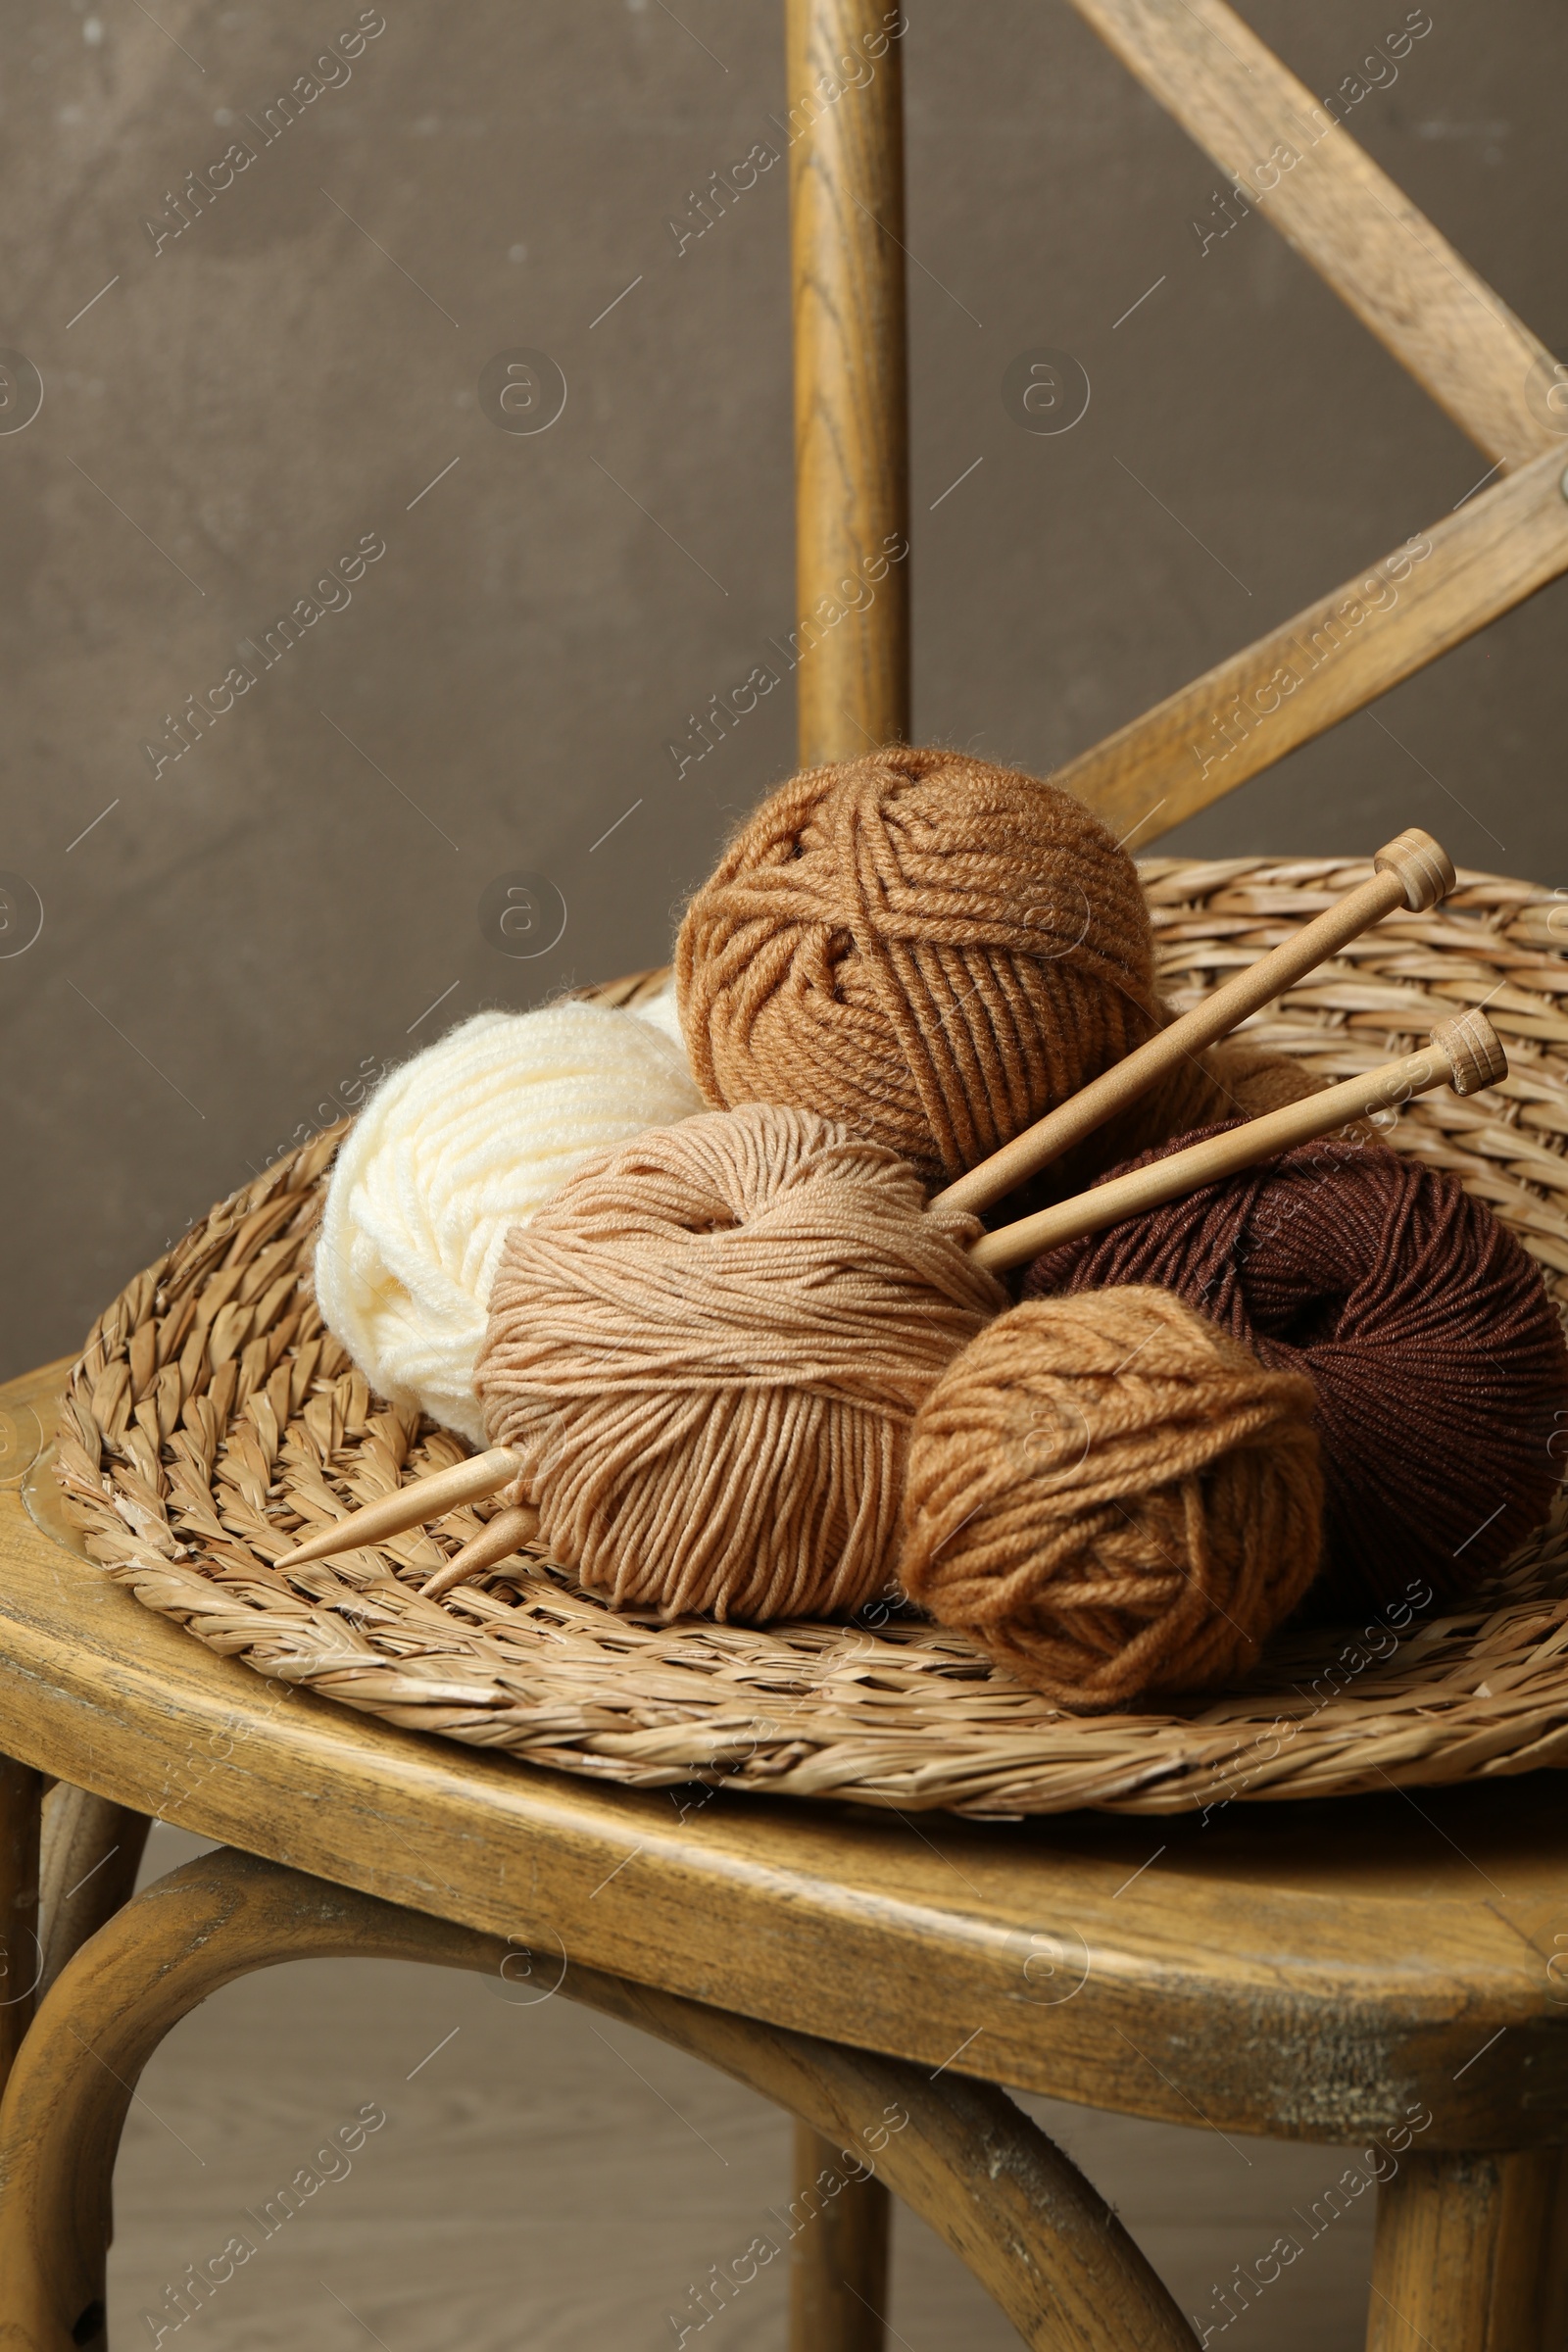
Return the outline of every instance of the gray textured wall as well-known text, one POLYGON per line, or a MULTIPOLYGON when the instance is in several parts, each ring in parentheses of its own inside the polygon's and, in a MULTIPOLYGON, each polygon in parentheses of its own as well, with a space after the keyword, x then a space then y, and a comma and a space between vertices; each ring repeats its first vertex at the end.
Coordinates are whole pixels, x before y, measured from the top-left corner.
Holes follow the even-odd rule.
MULTIPOLYGON (((70 1348, 109 1293, 216 1198, 454 1015, 662 958, 675 909, 731 819, 790 764, 791 713, 781 691, 679 777, 667 748, 713 693, 736 686, 791 618, 785 172, 778 167, 678 252, 690 192, 768 139, 785 91, 775 0, 469 0, 445 8, 380 0, 377 32, 269 145, 253 126, 360 11, 211 0, 8 0, 3 343, 40 372, 43 409, 0 443, 0 611, 8 692, 1 858, 13 946, 0 967, 5 1118, 4 1371, 70 1348), (542 433, 502 431, 482 371, 514 349, 546 352, 567 384, 565 411, 542 433), (177 760, 165 719, 244 661, 256 680, 177 760), (532 960, 496 945, 495 897, 519 872, 543 876, 532 960), (182 226, 171 199, 240 138, 256 158, 182 226), (252 651, 278 616, 313 596, 328 608, 267 668, 252 651), (386 551, 336 589, 316 585, 366 541, 386 551)), ((1456 503, 1486 466, 1258 218, 1200 251, 1217 175, 1058 0, 910 0, 906 46, 914 398, 915 730, 1043 771, 1456 503), (1077 354, 1095 388, 1084 422, 1057 439, 1018 431, 998 393, 1009 358, 1042 343, 1077 354)), ((1557 755, 1565 716, 1559 585, 1427 674, 1160 844, 1205 852, 1367 850, 1404 821, 1429 824, 1464 862, 1568 881, 1557 755)), ((1432 30, 1355 115, 1357 134, 1510 303, 1557 349, 1568 343, 1562 273, 1564 19, 1544 0, 1431 0, 1432 30)), ((1249 0, 1250 20, 1317 89, 1334 85, 1405 7, 1249 0)))

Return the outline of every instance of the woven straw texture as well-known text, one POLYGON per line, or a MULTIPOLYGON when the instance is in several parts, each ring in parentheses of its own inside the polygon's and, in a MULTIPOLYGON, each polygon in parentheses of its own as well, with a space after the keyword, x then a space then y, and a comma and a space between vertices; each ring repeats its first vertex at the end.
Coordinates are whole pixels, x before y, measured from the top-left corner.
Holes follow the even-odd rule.
MULTIPOLYGON (((520 1559, 433 1604, 416 1591, 493 1507, 454 1512, 439 1528, 279 1576, 270 1563, 309 1532, 466 1450, 462 1443, 374 1399, 322 1326, 309 1284, 310 1249, 340 1127, 328 1129, 213 1212, 104 1312, 68 1385, 55 1466, 90 1552, 142 1599, 220 1651, 380 1718, 602 1779, 646 1787, 702 1781, 797 1795, 996 1817, 1086 1807, 1156 1813, 1494 1776, 1568 1762, 1568 1512, 1563 1508, 1465 1613, 1291 1637, 1232 1694, 1158 1713, 1069 1719, 1010 1679, 965 1641, 911 1616, 758 1629, 612 1613, 546 1561, 520 1559)), ((1502 1086, 1465 1101, 1441 1091, 1406 1108, 1396 1137, 1400 1147, 1452 1170, 1516 1229, 1560 1303, 1568 1299, 1568 906, 1534 886, 1466 872, 1454 897, 1433 913, 1393 917, 1248 1026, 1248 1039, 1299 1058, 1327 1083, 1404 1052, 1457 1006, 1485 1004, 1513 1059, 1502 1086)), ((1143 865, 1169 997, 1189 1004, 1367 877, 1361 862, 1151 859, 1143 865)), ((593 992, 613 1003, 652 993, 658 974, 593 992)))

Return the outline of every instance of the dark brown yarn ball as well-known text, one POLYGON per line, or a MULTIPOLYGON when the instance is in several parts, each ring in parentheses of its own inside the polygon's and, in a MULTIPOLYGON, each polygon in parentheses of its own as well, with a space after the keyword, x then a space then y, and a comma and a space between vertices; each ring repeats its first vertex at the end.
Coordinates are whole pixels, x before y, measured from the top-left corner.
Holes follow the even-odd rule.
MULTIPOLYGON (((686 912, 675 953, 679 1013, 699 1087, 715 1106, 771 1101, 809 1108, 898 1152, 931 1184, 952 1181, 1141 1043, 1167 1017, 1155 992, 1151 925, 1134 864, 1087 806, 1059 788, 952 751, 892 747, 792 778, 747 820, 686 912)), ((1156 1111, 1124 1151, 1180 1130, 1156 1111)), ((1200 1115, 1227 1116, 1230 1101, 1205 1097, 1200 1115)))
POLYGON ((1252 1352, 1166 1289, 1129 1287, 1020 1304, 986 1327, 948 1367, 916 1413, 909 1450, 899 1578, 939 1622, 970 1634, 1021 1680, 1067 1709, 1098 1712, 1229 1683, 1253 1663, 1263 1640, 1295 1607, 1318 1568, 1323 1494, 1309 1379, 1266 1369, 1252 1352))
POLYGON ((1023 1284, 1029 1298, 1155 1283, 1174 1292, 1248 1346, 1265 1366, 1306 1373, 1315 1386, 1326 1495, 1324 1567, 1311 1598, 1314 1614, 1386 1601, 1422 1577, 1438 1599, 1457 1599, 1496 1570, 1547 1514, 1557 1482, 1548 1445, 1568 1405, 1568 1346, 1537 1266, 1506 1228, 1451 1175, 1377 1146, 1326 1138, 1038 1259, 1023 1284))

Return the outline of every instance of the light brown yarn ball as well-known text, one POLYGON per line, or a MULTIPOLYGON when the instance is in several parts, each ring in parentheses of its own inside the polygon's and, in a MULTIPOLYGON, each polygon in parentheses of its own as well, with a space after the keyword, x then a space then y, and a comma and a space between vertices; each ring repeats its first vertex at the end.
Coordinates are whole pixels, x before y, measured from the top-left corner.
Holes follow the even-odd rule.
POLYGON ((749 818, 685 914, 675 956, 680 1017, 700 1089, 712 1103, 798 1102, 897 1150, 932 1183, 953 1180, 1142 1042, 1164 1017, 1154 990, 1151 926, 1134 865, 1100 820, 1073 795, 1016 772, 948 751, 892 747, 796 776, 749 818))
POLYGON ((809 1113, 756 1104, 732 1113, 701 1115, 597 1156, 508 1241, 492 1293, 489 1329, 475 1379, 491 1443, 514 1448, 551 1555, 616 1603, 751 1620, 848 1612, 885 1588, 893 1570, 909 1430, 916 1410, 953 1358, 1007 1301, 1004 1290, 966 1255, 979 1222, 956 1211, 927 1211, 918 1177, 892 1152, 809 1113))
POLYGON ((910 1447, 901 1582, 942 1623, 972 1635, 1023 1681, 1065 1708, 1095 1712, 1223 1684, 1247 1668, 1312 1581, 1321 1548, 1322 1489, 1310 1380, 1265 1370, 1251 1352, 1169 1292, 1136 1286, 1022 1304, 990 1325, 951 1366, 919 1411, 910 1447))

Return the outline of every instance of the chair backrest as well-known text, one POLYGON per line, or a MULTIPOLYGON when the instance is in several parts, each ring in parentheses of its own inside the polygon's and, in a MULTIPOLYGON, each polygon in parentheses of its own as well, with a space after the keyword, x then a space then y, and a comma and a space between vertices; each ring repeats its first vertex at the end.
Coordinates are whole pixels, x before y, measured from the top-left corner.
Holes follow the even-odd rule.
POLYGON ((907 406, 904 226, 902 11, 879 0, 786 0, 797 517, 797 685, 800 756, 803 765, 842 759, 885 742, 909 738, 907 406))
MULTIPOLYGON (((1353 97, 1314 98, 1222 0, 1071 0, 1074 8, 1234 181, 1240 200, 1268 219, 1491 459, 1494 476, 1454 512, 1056 772, 1140 849, 1475 632, 1568 567, 1568 373, 1350 137, 1343 123, 1353 97)), ((908 736, 910 720, 906 365, 902 86, 905 11, 882 0, 785 0, 795 368, 798 625, 794 636, 802 762, 822 761, 908 736)), ((1415 9, 1390 46, 1424 38, 1432 20, 1415 9)))

